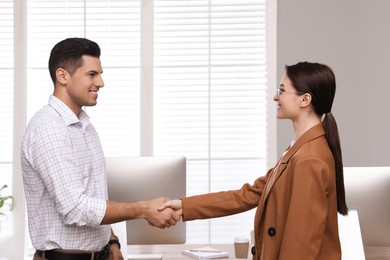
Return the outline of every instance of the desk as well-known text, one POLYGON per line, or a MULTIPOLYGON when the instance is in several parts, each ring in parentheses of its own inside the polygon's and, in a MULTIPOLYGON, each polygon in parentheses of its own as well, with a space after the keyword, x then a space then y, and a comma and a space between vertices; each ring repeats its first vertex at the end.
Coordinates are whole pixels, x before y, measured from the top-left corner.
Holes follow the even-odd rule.
MULTIPOLYGON (((339 232, 342 251, 342 260, 366 260, 359 223, 358 212, 355 210, 350 210, 347 217, 339 215, 338 219, 339 223, 339 232)), ((206 245, 177 244, 179 245, 150 245, 128 246, 128 254, 151 253, 162 254, 164 260, 169 259, 186 260, 195 259, 181 254, 182 250, 195 248, 204 246, 206 245)), ((222 251, 225 251, 229 253, 229 259, 235 259, 234 248, 234 244, 216 244, 211 246, 222 251)), ((126 236, 125 232, 126 228, 125 226, 113 231, 120 237, 120 241, 126 241, 126 236)), ((248 254, 248 259, 252 258, 250 251, 248 254)), ((384 256, 383 259, 389 259, 384 256)), ((122 248, 124 251, 126 248, 122 248)), ((125 255, 125 252, 121 253, 125 255)))
MULTIPOLYGON (((197 248, 198 247, 206 246, 208 245, 201 244, 197 245, 193 244, 180 244, 172 245, 129 245, 127 249, 128 254, 138 254, 142 253, 147 254, 163 254, 163 260, 183 260, 196 259, 182 254, 182 250, 189 249, 197 248)), ((214 244, 209 246, 219 250, 229 252, 229 259, 235 259, 234 246, 233 244, 214 244)), ((252 258, 252 257, 249 251, 247 260, 252 258)), ((242 258, 238 260, 243 260, 242 258)))

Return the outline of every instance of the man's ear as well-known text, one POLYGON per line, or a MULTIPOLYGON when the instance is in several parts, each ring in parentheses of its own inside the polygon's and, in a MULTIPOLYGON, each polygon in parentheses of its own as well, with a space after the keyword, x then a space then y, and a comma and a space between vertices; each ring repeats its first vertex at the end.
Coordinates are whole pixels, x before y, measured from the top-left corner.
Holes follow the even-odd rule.
POLYGON ((312 96, 308 93, 304 93, 306 94, 301 95, 301 105, 302 107, 306 107, 310 105, 311 104, 312 96))
POLYGON ((64 69, 62 68, 58 68, 56 71, 56 78, 58 82, 62 85, 66 85, 67 81, 68 72, 64 69))

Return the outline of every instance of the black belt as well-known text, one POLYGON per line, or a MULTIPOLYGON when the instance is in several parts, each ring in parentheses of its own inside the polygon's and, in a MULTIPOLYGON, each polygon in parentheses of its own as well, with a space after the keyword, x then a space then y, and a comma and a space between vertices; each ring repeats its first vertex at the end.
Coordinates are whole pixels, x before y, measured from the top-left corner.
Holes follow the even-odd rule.
POLYGON ((52 260, 91 260, 93 254, 94 256, 93 260, 106 260, 108 257, 109 251, 109 247, 107 246, 100 251, 93 253, 70 253, 62 252, 54 250, 50 250, 46 251, 36 250, 36 254, 41 257, 43 257, 43 253, 44 253, 45 259, 52 260))

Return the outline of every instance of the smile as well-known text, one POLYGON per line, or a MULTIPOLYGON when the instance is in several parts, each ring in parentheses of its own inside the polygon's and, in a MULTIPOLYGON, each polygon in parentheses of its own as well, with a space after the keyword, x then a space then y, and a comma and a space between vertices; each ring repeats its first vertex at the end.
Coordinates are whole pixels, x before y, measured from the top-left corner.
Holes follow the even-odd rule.
POLYGON ((97 98, 98 96, 98 90, 89 90, 89 93, 91 93, 91 95, 93 98, 97 98))

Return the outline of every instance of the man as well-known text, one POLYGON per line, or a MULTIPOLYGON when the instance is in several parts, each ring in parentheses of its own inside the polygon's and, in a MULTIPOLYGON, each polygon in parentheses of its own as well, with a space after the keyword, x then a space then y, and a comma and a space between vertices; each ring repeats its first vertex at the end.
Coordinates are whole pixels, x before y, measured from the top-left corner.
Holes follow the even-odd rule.
POLYGON ((54 93, 50 96, 49 103, 37 112, 31 120, 26 130, 22 145, 22 169, 28 214, 29 230, 32 243, 36 251, 33 259, 108 259, 123 259, 120 252, 120 243, 112 231, 109 224, 131 219, 143 218, 152 225, 162 228, 174 226, 180 218, 181 212, 170 209, 159 213, 156 209, 167 199, 161 198, 149 201, 127 202, 115 202, 107 200, 107 184, 104 155, 97 132, 89 121, 88 115, 82 110, 82 106, 93 106, 97 104, 98 90, 104 86, 100 56, 100 48, 95 42, 82 38, 68 38, 56 44, 51 52, 49 60, 49 72, 54 85, 54 93))

